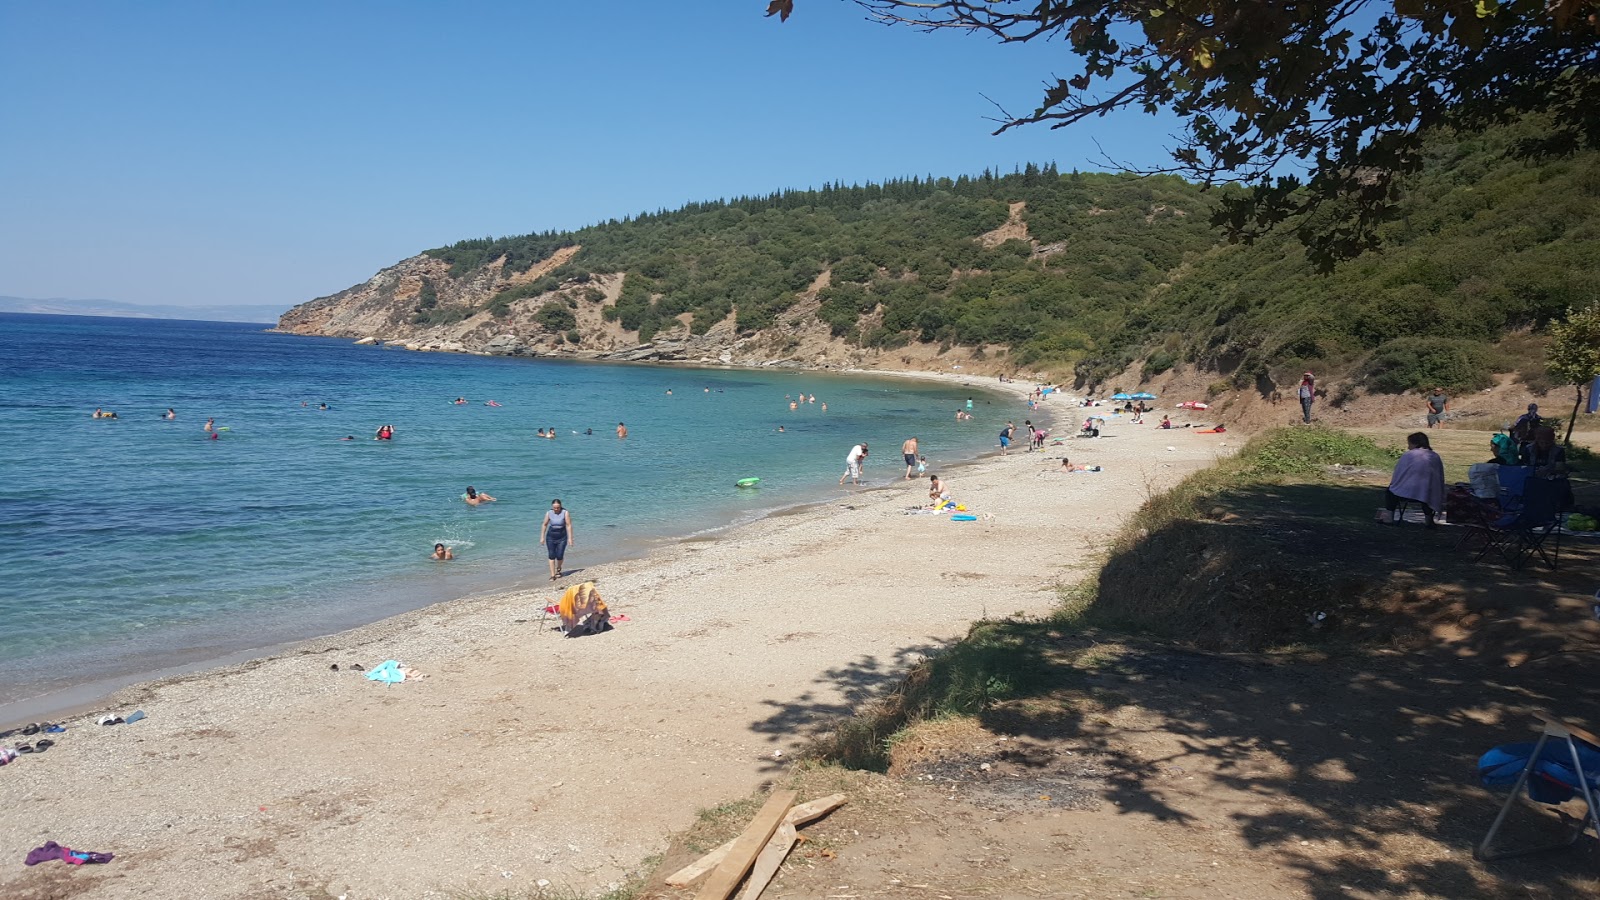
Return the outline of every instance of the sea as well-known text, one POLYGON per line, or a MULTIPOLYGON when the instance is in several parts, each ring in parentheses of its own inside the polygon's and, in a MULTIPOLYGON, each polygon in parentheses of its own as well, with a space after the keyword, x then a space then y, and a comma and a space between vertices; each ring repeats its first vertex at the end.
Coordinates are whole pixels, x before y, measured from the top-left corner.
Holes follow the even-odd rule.
POLYGON ((726 370, 408 352, 334 339, 271 333, 268 325, 0 313, 0 712, 77 690, 210 662, 341 630, 446 600, 509 588, 549 586, 538 526, 555 497, 571 511, 576 541, 566 567, 578 570, 800 505, 848 495, 837 483, 851 444, 871 444, 865 484, 884 485, 902 478, 901 441, 916 434, 932 467, 973 458, 991 447, 1004 421, 1027 415, 1020 402, 972 385, 790 370, 726 370), (470 485, 497 501, 472 508, 461 499, 470 485), (456 560, 442 564, 429 558, 436 542, 452 547, 456 560), (381 425, 393 426, 392 441, 373 440, 381 425), (974 419, 955 420, 971 399, 974 419))

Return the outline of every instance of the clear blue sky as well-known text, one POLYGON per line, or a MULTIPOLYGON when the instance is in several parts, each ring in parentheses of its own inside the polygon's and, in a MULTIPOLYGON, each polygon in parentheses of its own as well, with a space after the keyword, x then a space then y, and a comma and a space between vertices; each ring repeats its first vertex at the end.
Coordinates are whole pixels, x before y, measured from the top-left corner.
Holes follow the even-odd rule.
POLYGON ((1059 132, 1037 127, 993 137, 989 97, 1019 111, 1034 107, 1046 76, 1076 71, 1061 45, 1003 46, 976 36, 885 28, 844 0, 803 0, 787 24, 763 17, 764 0, 573 2, 26 3, 0 0, 0 295, 106 299, 140 303, 290 305, 349 286, 400 259, 462 238, 568 228, 693 200, 912 174, 956 175, 1035 161, 1095 170, 1103 154, 1140 164, 1163 163, 1170 123, 1130 114, 1059 132))

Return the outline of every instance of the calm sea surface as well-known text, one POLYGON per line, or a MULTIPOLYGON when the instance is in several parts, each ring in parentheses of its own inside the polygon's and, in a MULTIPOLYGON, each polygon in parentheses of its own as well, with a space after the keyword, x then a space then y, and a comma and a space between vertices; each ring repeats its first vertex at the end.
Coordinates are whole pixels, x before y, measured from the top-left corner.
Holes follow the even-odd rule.
POLYGON ((1003 419, 1026 417, 1021 406, 975 389, 855 376, 644 367, 414 353, 355 346, 344 340, 266 334, 262 325, 0 314, 0 645, 0 704, 55 688, 330 632, 470 592, 545 582, 538 524, 554 496, 572 509, 577 539, 569 570, 800 502, 835 496, 846 450, 861 439, 873 444, 866 480, 880 485, 900 476, 899 443, 917 433, 932 464, 967 458, 992 445, 1003 419), (427 558, 435 541, 455 546, 457 561, 438 565, 427 558), (500 499, 471 509, 460 498, 469 484, 500 499), (971 395, 976 419, 958 424, 952 414, 971 395), (819 400, 790 412, 786 397, 804 392, 819 400), (392 443, 371 439, 382 423, 395 426, 392 443), (211 441, 201 428, 208 417, 224 429, 211 441), (758 490, 738 489, 736 478, 761 477, 758 490), (116 420, 90 418, 96 407, 116 411, 116 420), (537 439, 538 428, 555 428, 557 440, 537 439), (620 420, 631 432, 624 442, 614 436, 620 420))

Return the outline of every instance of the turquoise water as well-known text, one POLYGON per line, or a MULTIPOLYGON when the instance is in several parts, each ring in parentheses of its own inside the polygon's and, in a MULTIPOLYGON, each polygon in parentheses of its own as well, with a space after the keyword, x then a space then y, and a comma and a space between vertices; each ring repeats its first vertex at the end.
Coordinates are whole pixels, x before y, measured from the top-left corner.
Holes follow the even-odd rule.
POLYGON ((573 511, 577 540, 569 570, 800 502, 832 497, 851 443, 873 444, 866 482, 881 485, 902 476, 899 443, 916 433, 933 464, 967 458, 992 445, 1002 419, 1025 417, 1022 406, 975 389, 902 380, 792 372, 705 370, 409 353, 325 339, 263 333, 261 325, 0 314, 0 542, 0 703, 67 684, 329 632, 474 591, 546 582, 537 526, 553 497, 573 511), (500 500, 472 509, 459 499, 469 483, 500 500), (427 558, 435 541, 453 544, 459 559, 442 565, 427 558), (976 402, 976 420, 957 424, 953 412, 970 395, 976 402), (784 396, 815 393, 819 401, 790 412, 784 396), (225 429, 214 442, 201 429, 208 416, 225 429), (393 442, 371 440, 377 426, 394 425, 393 442), (756 491, 733 486, 746 475, 762 478, 756 491), (117 411, 116 421, 90 418, 96 407, 117 411), (535 429, 552 427, 560 437, 540 441, 535 429), (625 441, 613 434, 619 420, 631 430, 625 441))

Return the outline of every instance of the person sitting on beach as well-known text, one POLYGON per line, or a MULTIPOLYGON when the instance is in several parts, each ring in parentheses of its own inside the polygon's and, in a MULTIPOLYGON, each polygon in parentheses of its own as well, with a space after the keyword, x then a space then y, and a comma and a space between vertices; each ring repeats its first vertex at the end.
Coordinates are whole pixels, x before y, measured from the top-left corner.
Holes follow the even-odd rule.
POLYGON ((1080 434, 1087 436, 1097 438, 1100 436, 1100 429, 1099 424, 1102 420, 1095 417, 1090 417, 1083 423, 1080 434))
POLYGON ((442 543, 435 543, 434 549, 431 559, 439 561, 454 560, 453 550, 442 543))
POLYGON ((1408 449, 1397 461, 1390 484, 1385 492, 1385 509, 1378 520, 1384 523, 1400 521, 1397 511, 1403 502, 1415 502, 1422 505, 1428 527, 1435 527, 1435 513, 1443 509, 1445 491, 1444 470, 1441 458, 1431 449, 1428 436, 1420 431, 1407 436, 1408 449))
POLYGON ((486 493, 477 492, 473 486, 468 486, 463 498, 468 505, 476 506, 481 503, 490 502, 495 502, 496 498, 486 493))
POLYGON ((929 495, 930 505, 935 507, 950 499, 949 486, 947 481, 941 480, 937 474, 929 474, 929 495))
POLYGON ((1173 425, 1168 415, 1163 415, 1161 422, 1159 426, 1162 429, 1171 429, 1173 425))

